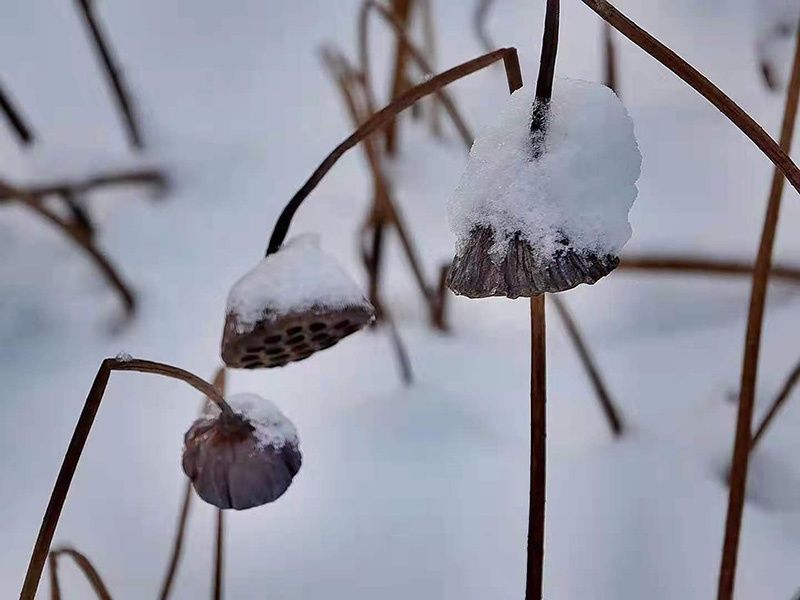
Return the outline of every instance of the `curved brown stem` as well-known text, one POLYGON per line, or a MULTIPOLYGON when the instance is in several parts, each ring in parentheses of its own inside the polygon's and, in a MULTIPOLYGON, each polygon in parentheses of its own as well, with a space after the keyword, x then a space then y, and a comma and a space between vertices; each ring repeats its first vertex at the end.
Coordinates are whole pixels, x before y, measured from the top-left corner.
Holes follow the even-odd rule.
MULTIPOLYGON (((717 275, 751 275, 753 271, 753 265, 737 261, 693 256, 649 255, 626 255, 622 258, 618 269, 632 271, 691 273, 717 275)), ((772 265, 770 273, 770 279, 783 279, 793 283, 800 283, 800 269, 783 265, 772 265)))
POLYGON ((51 552, 48 556, 49 579, 51 600, 62 600, 60 585, 58 575, 58 562, 57 555, 51 552))
POLYGON ((366 137, 383 127, 391 118, 405 110, 419 100, 452 83, 486 67, 500 60, 504 61, 508 72, 519 71, 516 48, 503 48, 476 58, 456 66, 408 90, 395 100, 373 115, 333 150, 322 162, 284 208, 277 221, 270 239, 267 251, 268 255, 277 251, 283 243, 294 215, 301 204, 342 156, 366 137))
MULTIPOLYGON (((54 574, 57 562, 57 558, 63 555, 70 556, 84 575, 90 584, 97 597, 101 600, 112 600, 111 595, 98 572, 86 556, 73 548, 65 547, 52 550, 49 554, 50 558, 50 565, 53 570, 51 573, 51 582, 54 574)), ((53 598, 60 598, 60 586, 56 582, 56 587, 58 595, 53 598)), ((57 581, 57 574, 54 579, 57 581)))
MULTIPOLYGON (((751 432, 762 330, 770 270, 784 186, 784 174, 780 168, 775 168, 759 246, 754 268, 741 377, 741 382, 735 439, 732 456, 727 516, 718 585, 718 600, 732 600, 734 591, 738 552, 745 497, 748 466, 751 446, 751 432)), ((787 94, 779 147, 786 153, 790 152, 800 98, 800 28, 798 33, 791 80, 787 94)))
POLYGON ((0 201, 15 199, 21 196, 28 196, 39 197, 57 194, 71 193, 77 195, 82 195, 98 187, 106 187, 130 185, 152 185, 159 193, 168 187, 168 177, 162 172, 155 169, 141 169, 116 172, 101 173, 82 180, 59 180, 20 189, 0 189, 0 201))
POLYGON ((756 430, 750 446, 751 453, 763 437, 780 410, 788 399, 800 379, 800 362, 798 362, 787 378, 778 394, 756 430))
MULTIPOLYGON (((21 196, 20 201, 32 210, 57 227, 85 252, 94 263, 109 283, 118 293, 125 309, 126 317, 130 318, 135 314, 136 306, 135 295, 124 281, 110 261, 103 253, 99 251, 82 229, 73 226, 66 222, 49 210, 36 198, 29 196, 21 196)), ((0 183, 0 188, 5 187, 0 183)))
POLYGON ((20 595, 20 600, 34 600, 44 566, 63 507, 79 461, 95 419, 112 371, 121 370, 136 371, 161 375, 183 381, 200 391, 216 403, 222 411, 231 414, 232 410, 213 386, 192 373, 171 365, 138 359, 127 360, 107 358, 101 364, 88 394, 65 455, 46 509, 33 550, 20 595))
MULTIPOLYGON (((376 104, 372 83, 369 55, 369 29, 368 25, 370 11, 374 12, 390 25, 398 41, 405 49, 409 56, 426 76, 433 75, 433 69, 424 55, 409 38, 405 29, 395 16, 382 4, 374 0, 365 0, 361 6, 359 17, 359 61, 369 105, 368 109, 371 114, 376 104)), ((473 139, 471 134, 460 115, 454 108, 452 100, 445 89, 438 89, 434 93, 450 116, 453 123, 465 143, 471 146, 473 139)))
POLYGON ((605 0, 580 0, 623 35, 671 71, 706 99, 728 118, 737 127, 770 159, 796 190, 800 191, 800 170, 787 154, 763 129, 755 120, 702 74, 674 52, 637 25, 605 0))
POLYGON ((584 340, 576 321, 572 316, 565 302, 556 293, 548 296, 552 301, 578 354, 590 380, 612 433, 616 438, 624 433, 624 426, 618 410, 608 392, 599 370, 584 340))

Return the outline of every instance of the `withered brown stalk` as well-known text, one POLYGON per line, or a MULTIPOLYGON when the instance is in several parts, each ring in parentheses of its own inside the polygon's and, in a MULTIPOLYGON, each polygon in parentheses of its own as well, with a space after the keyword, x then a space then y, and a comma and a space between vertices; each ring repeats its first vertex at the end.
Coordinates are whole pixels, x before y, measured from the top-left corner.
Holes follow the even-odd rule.
MULTIPOLYGON (((407 69, 408 47, 398 39, 395 44, 394 66, 392 72, 390 95, 391 101, 397 98, 409 87, 406 69, 407 69)), ((414 0, 391 0, 393 14, 404 30, 406 30, 411 19, 414 0)), ((388 120, 385 130, 385 150, 391 155, 395 153, 397 148, 397 127, 396 114, 388 120)))
POLYGON ((212 596, 213 600, 222 600, 223 595, 224 575, 224 541, 225 537, 224 530, 224 524, 225 518, 222 510, 217 507, 216 512, 215 543, 214 554, 214 574, 212 592, 212 596))
POLYGON ((790 396, 800 379, 800 362, 798 362, 786 379, 780 391, 771 404, 753 436, 750 448, 751 452, 754 450, 759 442, 764 436, 770 425, 774 420, 778 413, 790 396))
POLYGON ((580 0, 628 39, 671 71, 711 103, 751 140, 782 173, 795 189, 800 191, 800 170, 783 149, 763 129, 754 119, 701 73, 674 52, 628 18, 605 0, 580 0))
MULTIPOLYGON (((124 306, 126 319, 130 319, 135 314, 136 306, 135 295, 108 258, 96 247, 91 238, 84 229, 78 226, 68 223, 49 209, 37 197, 19 194, 20 202, 28 208, 55 226, 60 230, 88 256, 100 271, 107 281, 118 294, 124 306)), ((8 186, 0 182, 0 190, 10 190, 8 186)))
POLYGON ((51 600, 61 600, 61 593, 57 570, 58 566, 58 559, 62 556, 69 556, 75 563, 86 578, 99 600, 112 600, 112 597, 101 577, 99 573, 87 556, 73 548, 67 547, 60 547, 49 552, 48 560, 50 569, 51 595, 51 600))
MULTIPOLYGON (((361 5, 358 22, 358 46, 359 66, 363 79, 368 101, 368 109, 370 113, 375 112, 376 102, 372 82, 371 69, 369 57, 369 15, 373 12, 378 15, 390 26, 400 45, 404 47, 410 59, 415 62, 424 75, 429 76, 433 75, 433 70, 423 52, 410 40, 404 27, 394 15, 382 4, 374 0, 365 0, 361 5)), ((473 140, 472 135, 455 107, 453 101, 445 89, 439 89, 434 94, 448 113, 453 124, 464 142, 471 145, 473 140)))
MULTIPOLYGON (((185 482, 183 499, 178 517, 176 530, 167 571, 159 595, 159 600, 165 600, 169 598, 182 554, 189 512, 193 495, 193 487, 191 482, 187 477, 185 482)), ((220 366, 216 372, 212 384, 223 397, 226 393, 226 370, 220 366)), ((201 414, 205 411, 206 405, 210 400, 206 397, 201 406, 201 414)))
POLYGON ((492 39, 488 32, 487 22, 490 10, 495 0, 478 0, 476 7, 473 13, 473 26, 476 36, 485 52, 488 52, 497 46, 492 39))
MULTIPOLYGON (((433 12, 433 0, 421 0, 421 7, 423 27, 423 53, 427 60, 428 64, 431 68, 431 74, 435 72, 436 66, 437 47, 436 40, 436 31, 433 12)), ((440 137, 442 133, 440 113, 440 105, 432 99, 429 104, 428 116, 431 133, 434 137, 440 137)))
MULTIPOLYGON (((367 138, 362 145, 373 177, 374 193, 373 206, 368 219, 362 228, 362 258, 367 269, 369 282, 369 298, 375 307, 378 318, 387 321, 390 337, 400 369, 403 382, 409 386, 413 381, 413 376, 408 355, 390 314, 383 304, 379 291, 379 283, 383 235, 386 226, 393 226, 397 232, 423 295, 423 299, 430 304, 433 300, 422 277, 422 273, 417 260, 416 253, 401 217, 394 205, 387 180, 382 170, 374 138, 367 138), (371 232, 372 244, 364 243, 371 232)), ((343 97, 352 121, 357 126, 362 122, 365 111, 358 103, 354 89, 362 80, 343 55, 332 48, 326 47, 321 50, 322 58, 343 97)))
POLYGON ((14 104, 0 84, 0 110, 5 114, 10 126, 15 133, 19 141, 24 145, 28 145, 34 143, 34 137, 29 126, 24 119, 14 104))
POLYGON ((619 96, 620 92, 618 88, 618 79, 617 75, 618 71, 617 65, 618 61, 616 49, 613 37, 613 31, 610 25, 604 21, 603 26, 604 69, 604 84, 611 89, 619 96))
MULTIPOLYGON (((760 241, 754 267, 745 341, 735 439, 732 456, 727 516, 718 587, 718 600, 733 600, 738 553, 746 489, 747 476, 752 439, 752 423, 761 339, 769 277, 779 217, 785 179, 781 169, 775 168, 760 241)), ((787 154, 791 149, 800 98, 800 27, 797 38, 791 78, 787 94, 780 139, 780 148, 787 154)))
POLYGON ((132 371, 159 375, 184 381, 202 393, 218 406, 222 412, 231 415, 233 411, 215 387, 201 378, 185 370, 171 365, 140 359, 129 359, 107 358, 101 363, 85 402, 66 452, 47 506, 33 550, 20 595, 20 600, 34 600, 56 528, 75 472, 105 392, 112 371, 132 371))
POLYGON ((394 116, 408 108, 420 99, 451 83, 482 69, 498 61, 503 59, 511 83, 520 81, 519 69, 513 67, 518 64, 516 48, 502 48, 456 66, 406 91, 398 98, 374 114, 355 131, 331 151, 284 208, 275 225, 267 249, 267 255, 276 252, 283 243, 294 215, 301 204, 316 187, 328 172, 344 154, 368 136, 381 128, 394 116))
POLYGON ((155 169, 139 169, 115 172, 101 173, 82 180, 62 180, 29 186, 17 186, 5 189, 0 188, 0 201, 12 200, 24 196, 30 196, 41 197, 49 195, 68 193, 76 195, 83 195, 97 188, 138 184, 152 186, 159 192, 165 190, 168 184, 168 179, 162 171, 155 169))
POLYGON ((137 150, 143 148, 143 142, 139 125, 134 111, 132 102, 127 91, 115 59, 107 42, 94 13, 93 0, 76 0, 77 6, 91 36, 97 55, 104 67, 109 82, 112 87, 117 104, 122 117, 130 144, 137 150))
MULTIPOLYGON (((617 268, 621 270, 634 271, 674 273, 692 273, 714 275, 729 275, 734 276, 749 275, 753 274, 753 266, 743 262, 697 256, 649 255, 631 255, 625 254, 617 268)), ((785 265, 771 265, 770 279, 782 279, 792 283, 800 283, 800 268, 796 268, 785 265)))

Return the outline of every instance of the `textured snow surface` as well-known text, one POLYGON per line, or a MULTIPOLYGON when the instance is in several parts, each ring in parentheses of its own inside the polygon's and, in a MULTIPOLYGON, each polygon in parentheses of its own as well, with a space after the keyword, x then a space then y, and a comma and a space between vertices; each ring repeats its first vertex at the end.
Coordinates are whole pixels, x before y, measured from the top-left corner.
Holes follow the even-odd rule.
MULTIPOLYGON (((245 417, 255 429, 254 433, 259 445, 263 447, 270 446, 279 449, 288 443, 295 447, 299 445, 299 438, 295 426, 280 410, 273 402, 254 393, 237 393, 225 398, 235 412, 245 417)), ((209 402, 204 413, 205 417, 211 419, 219 416, 220 410, 215 403, 209 402)))
POLYGON ((492 252, 500 261, 505 254, 508 241, 519 232, 545 259, 562 248, 565 241, 578 251, 617 255, 631 235, 628 213, 637 195, 636 182, 640 175, 641 157, 634 134, 632 121, 621 102, 610 89, 599 84, 558 78, 555 84, 548 117, 543 155, 533 160, 530 131, 531 109, 534 99, 534 86, 525 87, 511 95, 498 120, 482 131, 473 145, 464 174, 449 205, 450 223, 457 238, 457 253, 461 251, 475 226, 490 226, 495 232, 496 242, 492 252))
POLYGON ((265 258, 254 268, 234 284, 228 296, 227 312, 237 314, 240 330, 247 331, 268 312, 300 311, 316 306, 340 308, 362 304, 366 302, 360 289, 332 257, 320 250, 318 236, 311 234, 305 234, 291 239, 276 252, 265 258))

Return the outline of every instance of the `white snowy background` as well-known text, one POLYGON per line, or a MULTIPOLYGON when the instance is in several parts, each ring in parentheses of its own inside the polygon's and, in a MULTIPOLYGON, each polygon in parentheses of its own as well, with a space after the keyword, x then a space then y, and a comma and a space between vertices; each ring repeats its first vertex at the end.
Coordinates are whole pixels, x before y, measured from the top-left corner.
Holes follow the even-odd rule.
MULTIPOLYGON (((99 361, 120 351, 179 365, 210 378, 216 366, 228 286, 260 260, 277 213, 326 153, 350 131, 350 121, 315 52, 322 41, 333 41, 354 57, 357 0, 285 0, 96 2, 144 119, 147 151, 139 158, 131 154, 74 3, 64 0, 5 0, 0 6, 0 74, 41 140, 30 150, 19 150, 9 130, 0 125, 0 175, 18 184, 142 163, 167 168, 174 187, 162 203, 135 189, 92 194, 89 202, 100 226, 99 242, 139 293, 140 314, 123 333, 109 333, 120 306, 85 258, 46 224, 14 205, 0 206, 0 503, 0 598, 16 598, 51 486, 99 361)), ((521 301, 451 299, 452 334, 432 333, 410 274, 391 237, 385 294, 411 355, 417 384, 402 387, 385 329, 362 333, 306 361, 273 371, 229 373, 230 392, 250 391, 272 398, 298 427, 305 464, 290 490, 276 504, 228 516, 226 595, 238 599, 517 599, 523 597, 528 486, 528 304, 521 301)), ((623 441, 612 440, 583 371, 554 312, 550 311, 546 597, 555 600, 704 599, 715 594, 727 494, 722 478, 730 452, 749 287, 747 279, 619 273, 562 295, 577 316, 630 429, 623 441)), ((751 261, 760 231, 771 167, 747 139, 700 97, 635 47, 619 38, 621 94, 634 120, 644 162, 628 251, 696 253, 751 261)), ((202 399, 185 385, 158 378, 114 373, 56 532, 55 544, 72 544, 92 558, 116 598, 155 598, 165 569, 184 481, 180 466, 182 438, 202 399)), ((789 600, 800 584, 800 400, 793 397, 753 460, 737 582, 737 599, 789 600)), ((750 0, 620 0, 618 6, 711 77, 772 133, 779 127, 783 98, 766 92, 758 77, 755 41, 758 29, 750 0)), ((391 167, 400 203, 430 275, 453 253, 445 208, 466 158, 455 132, 436 142, 421 123, 402 121, 400 154, 391 167)), ((355 150, 340 162, 299 212, 292 232, 319 231, 324 248, 364 282, 354 240, 370 198, 370 178, 361 154, 355 150)), ((793 287, 776 283, 770 290, 758 391, 760 411, 800 356, 800 299, 793 287)), ((559 75, 597 81, 601 72, 601 22, 577 0, 564 0, 559 75)), ((518 46, 527 83, 535 81, 544 1, 497 0, 488 25, 497 44, 518 46)), ((194 506, 174 598, 207 597, 212 577, 213 510, 199 501, 194 506)), ((482 53, 470 27, 472 1, 434 0, 441 68, 482 53)), ((474 129, 491 119, 508 90, 498 66, 451 87, 474 129)), ((800 197, 787 190, 777 248, 778 260, 800 262, 800 197)), ((385 77, 390 58, 390 32, 376 21, 372 62, 385 77)), ((90 598, 89 588, 65 561, 62 584, 66 598, 90 598)))

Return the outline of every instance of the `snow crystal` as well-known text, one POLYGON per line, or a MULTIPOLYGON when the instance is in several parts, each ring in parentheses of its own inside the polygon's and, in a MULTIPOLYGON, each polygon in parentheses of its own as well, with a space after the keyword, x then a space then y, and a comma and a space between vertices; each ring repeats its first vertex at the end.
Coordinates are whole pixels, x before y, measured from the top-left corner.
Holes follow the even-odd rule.
MULTIPOLYGON (((227 397, 226 401, 236 413, 242 415, 255 429, 254 434, 260 447, 264 448, 268 446, 279 449, 288 444, 295 447, 299 445, 299 439, 297 431, 293 424, 280 410, 273 402, 256 394, 250 393, 238 393, 227 397)), ((207 407, 203 417, 207 419, 213 419, 219 417, 220 409, 211 401, 207 407)))
POLYGON ((367 302, 358 286, 341 268, 334 259, 320 250, 318 236, 309 233, 291 239, 276 252, 266 257, 254 268, 234 284, 228 296, 227 311, 236 315, 240 333, 247 331, 269 312, 302 311, 318 305, 333 309, 362 305, 367 302))
POLYGON ((120 352, 116 355, 115 360, 119 362, 129 362, 133 360, 133 358, 129 353, 122 351, 124 352, 120 352))
POLYGON ((494 257, 498 262, 504 257, 510 240, 518 233, 546 258, 563 249, 565 240, 577 251, 617 255, 631 235, 628 213, 637 194, 636 182, 640 175, 641 158, 629 115, 615 94, 608 88, 599 84, 557 78, 549 111, 543 155, 533 159, 530 128, 534 89, 522 88, 511 96, 498 121, 485 129, 474 143, 464 173, 448 208, 451 227, 457 237, 456 253, 461 254, 474 227, 489 226, 495 231, 494 257))

